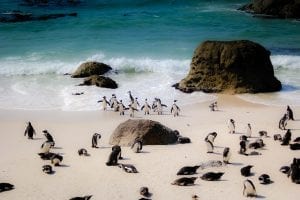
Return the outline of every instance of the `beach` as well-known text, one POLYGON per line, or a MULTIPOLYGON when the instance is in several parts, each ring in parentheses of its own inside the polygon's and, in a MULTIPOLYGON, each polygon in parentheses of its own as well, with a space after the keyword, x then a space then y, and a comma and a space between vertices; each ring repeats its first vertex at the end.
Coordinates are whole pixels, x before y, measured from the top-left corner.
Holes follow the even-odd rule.
MULTIPOLYGON (((1 168, 1 182, 8 182, 14 185, 15 189, 0 194, 0 198, 8 200, 23 199, 37 200, 42 199, 68 199, 77 196, 93 195, 92 199, 141 199, 139 192, 140 187, 146 186, 152 194, 151 199, 192 199, 192 195, 197 195, 201 199, 246 199, 242 193, 244 180, 249 179, 254 183, 259 198, 272 199, 299 199, 299 185, 295 184, 284 174, 279 171, 281 166, 290 165, 294 157, 299 158, 299 152, 290 150, 288 146, 281 146, 279 142, 273 140, 273 134, 282 134, 286 133, 278 128, 278 121, 285 112, 286 106, 268 106, 246 102, 234 96, 226 95, 217 95, 219 111, 211 112, 208 107, 209 102, 187 105, 181 107, 180 117, 173 117, 169 112, 169 108, 165 109, 164 115, 151 114, 145 117, 142 112, 138 112, 134 119, 149 119, 157 121, 191 139, 192 143, 188 144, 160 145, 148 145, 144 146, 141 153, 135 153, 128 147, 122 147, 123 160, 119 160, 119 163, 132 164, 136 167, 139 173, 133 174, 125 172, 117 166, 106 166, 105 164, 111 151, 109 140, 110 136, 118 125, 130 118, 128 112, 124 117, 112 111, 81 111, 77 112, 55 111, 0 110, 0 120, 1 138, 0 142, 1 158, 0 162, 1 168), (197 170, 197 174, 189 176, 198 177, 193 186, 182 186, 170 185, 174 180, 180 177, 175 174, 182 166, 193 166, 211 160, 222 160, 223 147, 230 147, 232 153, 231 164, 218 167, 197 170), (40 146, 45 140, 41 131, 45 129, 49 130, 55 140, 55 147, 50 151, 63 155, 62 166, 54 167, 55 173, 51 175, 45 174, 42 170, 42 166, 51 162, 39 159, 40 146), (247 122, 252 125, 252 141, 259 139, 258 131, 265 130, 270 137, 262 138, 266 146, 262 149, 256 150, 262 155, 248 156, 238 154, 239 148, 239 138, 246 130, 247 122), (206 153, 206 146, 204 139, 207 134, 214 131, 218 134, 214 142, 215 148, 212 154, 206 153), (219 181, 205 181, 198 178, 208 171, 225 173, 219 181), (29 140, 24 135, 27 121, 31 121, 37 133, 33 140, 29 140), (249 177, 242 177, 239 169, 247 165, 253 165, 252 171, 253 175, 249 177), (258 177, 264 173, 269 174, 273 183, 266 185, 259 184, 258 177), (91 148, 91 137, 96 132, 101 134, 98 149, 91 148), (236 134, 228 134, 227 122, 231 117, 236 123, 236 134), (91 155, 88 157, 79 156, 77 150, 85 147, 91 155)), ((295 121, 288 121, 288 127, 292 132, 292 140, 300 136, 298 116, 300 107, 292 107, 295 114, 295 121)))

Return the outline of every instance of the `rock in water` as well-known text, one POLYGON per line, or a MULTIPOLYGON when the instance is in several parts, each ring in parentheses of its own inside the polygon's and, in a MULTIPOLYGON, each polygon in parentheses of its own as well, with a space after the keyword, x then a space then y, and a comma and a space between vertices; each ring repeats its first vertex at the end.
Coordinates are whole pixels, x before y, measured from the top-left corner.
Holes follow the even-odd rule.
POLYGON ((133 120, 129 119, 118 126, 110 137, 109 143, 113 145, 130 146, 134 142, 136 138, 140 138, 143 142, 143 145, 162 145, 173 144, 177 142, 177 136, 176 132, 158 122, 150 120, 133 120))
POLYGON ((111 78, 102 76, 94 75, 89 77, 88 77, 84 79, 84 82, 79 86, 86 86, 95 85, 99 87, 114 89, 118 88, 118 84, 113 80, 111 78))
POLYGON ((279 18, 300 18, 300 1, 298 0, 255 0, 250 3, 239 8, 239 10, 241 10, 255 14, 263 15, 260 17, 264 17, 269 18, 268 16, 271 16, 279 18))
POLYGON ((102 75, 111 70, 112 69, 110 66, 103 63, 95 62, 87 62, 82 64, 77 68, 77 69, 72 75, 71 77, 74 78, 81 78, 88 77, 94 75, 102 75))
POLYGON ((281 90, 281 82, 274 76, 274 72, 272 64, 270 60, 270 52, 260 45, 256 43, 246 40, 240 40, 238 41, 207 41, 203 43, 195 50, 188 75, 175 86, 178 89, 184 92, 197 91, 212 92, 241 93, 247 93, 270 92, 281 90))

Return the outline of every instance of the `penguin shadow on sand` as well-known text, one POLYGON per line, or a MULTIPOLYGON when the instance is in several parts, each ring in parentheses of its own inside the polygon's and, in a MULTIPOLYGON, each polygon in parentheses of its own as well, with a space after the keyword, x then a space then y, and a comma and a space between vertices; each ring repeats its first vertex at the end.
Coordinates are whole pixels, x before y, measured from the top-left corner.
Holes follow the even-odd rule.
POLYGON ((43 140, 45 138, 37 137, 35 138, 31 139, 33 140, 43 140))

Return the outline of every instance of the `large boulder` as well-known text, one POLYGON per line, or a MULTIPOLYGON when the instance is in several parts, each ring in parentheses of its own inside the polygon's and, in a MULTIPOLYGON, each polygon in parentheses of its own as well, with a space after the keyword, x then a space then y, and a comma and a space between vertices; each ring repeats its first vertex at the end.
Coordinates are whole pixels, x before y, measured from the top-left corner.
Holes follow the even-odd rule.
POLYGON ((85 78, 83 83, 78 86, 89 86, 94 85, 100 87, 114 89, 118 88, 118 87, 117 83, 113 80, 111 78, 102 76, 95 75, 85 78))
POLYGON ((82 64, 77 68, 77 69, 72 75, 71 77, 74 78, 81 78, 88 77, 94 75, 102 75, 111 70, 112 69, 110 66, 103 63, 95 62, 87 62, 82 64))
POLYGON ((300 18, 300 0, 252 0, 252 2, 238 9, 248 12, 250 12, 256 14, 260 14, 269 15, 280 18, 300 18))
POLYGON ((270 52, 260 45, 251 41, 243 40, 238 41, 207 41, 203 43, 195 50, 188 75, 175 86, 182 91, 187 92, 197 91, 212 92, 222 92, 234 94, 235 93, 247 93, 270 92, 281 90, 281 82, 274 76, 274 72, 272 64, 270 60, 270 52))
POLYGON ((130 146, 134 142, 136 138, 140 138, 143 142, 144 145, 162 145, 173 144, 177 142, 178 136, 178 131, 174 131, 158 122, 150 120, 143 120, 145 119, 137 120, 133 120, 129 119, 118 126, 114 131, 110 138, 109 143, 113 145, 130 146))

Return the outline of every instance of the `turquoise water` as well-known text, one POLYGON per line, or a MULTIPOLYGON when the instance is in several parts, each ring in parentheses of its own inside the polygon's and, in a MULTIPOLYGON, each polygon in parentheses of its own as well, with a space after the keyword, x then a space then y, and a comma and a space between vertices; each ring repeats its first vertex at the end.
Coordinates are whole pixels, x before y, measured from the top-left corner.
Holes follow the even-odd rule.
POLYGON ((5 108, 32 109, 92 110, 98 109, 96 102, 101 96, 115 93, 121 98, 127 98, 126 91, 131 90, 142 99, 146 98, 150 99, 159 96, 169 103, 174 99, 178 98, 190 103, 197 101, 212 100, 213 96, 200 93, 189 95, 174 91, 170 86, 185 76, 188 71, 190 62, 194 49, 202 42, 206 40, 220 40, 249 39, 260 43, 272 51, 272 61, 277 75, 284 85, 284 91, 278 93, 263 95, 242 95, 249 100, 263 103, 300 105, 300 79, 300 22, 295 20, 260 19, 236 10, 247 1, 227 0, 159 0, 125 0, 121 1, 113 0, 102 1, 98 0, 83 1, 77 6, 27 6, 21 5, 22 1, 1 1, 0 3, 0 12, 19 10, 36 14, 78 12, 78 17, 68 17, 44 21, 37 21, 17 23, 0 23, 0 91, 5 94, 0 99, 0 107, 5 108), (68 78, 61 74, 73 72, 79 64, 88 60, 96 60, 110 64, 113 68, 118 69, 120 73, 109 75, 119 82, 120 88, 115 91, 97 88, 75 87, 81 81, 68 78), (84 90, 86 95, 75 97, 70 93, 84 90), (171 95, 163 97, 166 92, 171 95))

